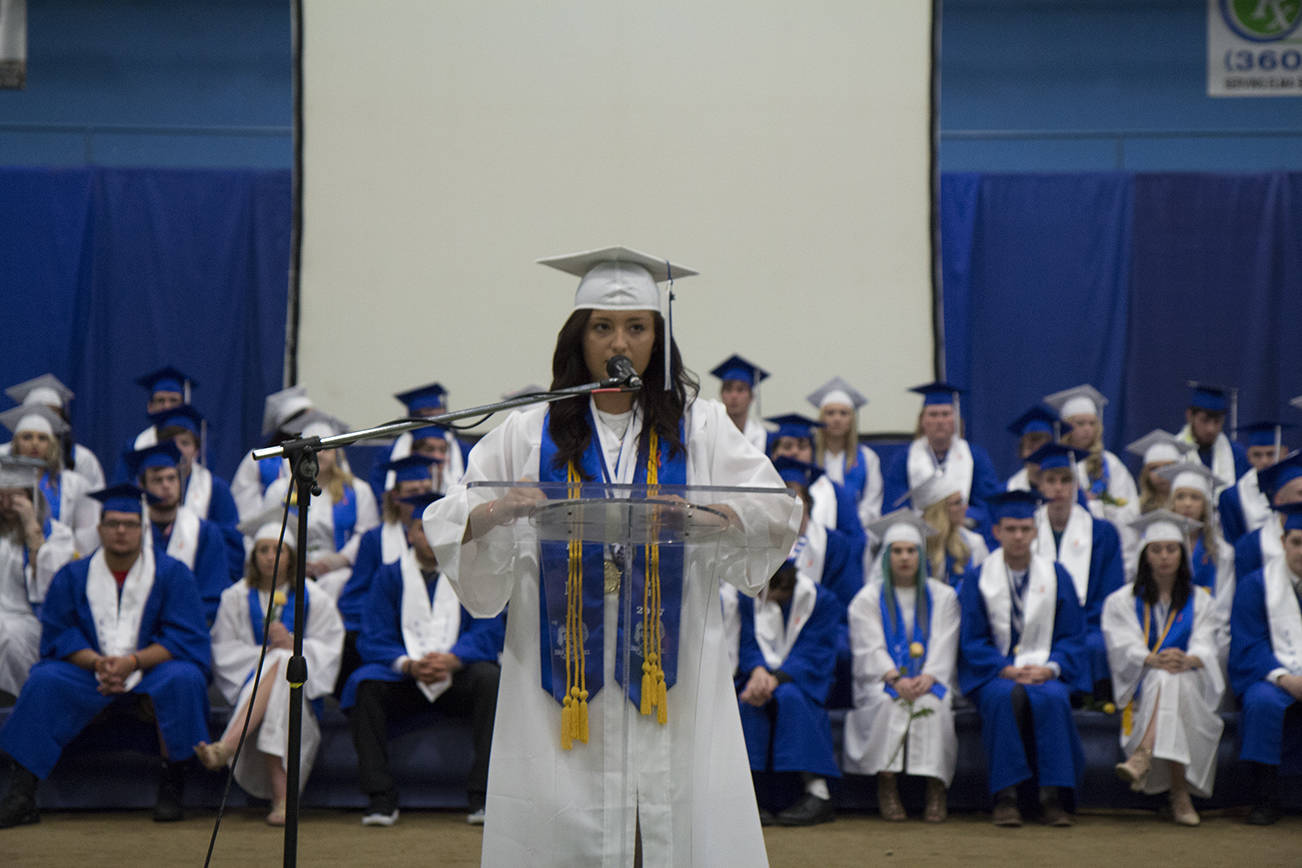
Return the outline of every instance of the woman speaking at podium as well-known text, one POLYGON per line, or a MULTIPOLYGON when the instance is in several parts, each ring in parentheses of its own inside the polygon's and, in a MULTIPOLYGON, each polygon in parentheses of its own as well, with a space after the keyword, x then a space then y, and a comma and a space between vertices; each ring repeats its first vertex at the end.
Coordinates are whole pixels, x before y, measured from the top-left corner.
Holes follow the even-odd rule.
POLYGON ((764 865, 766 857, 723 637, 718 589, 720 577, 752 596, 765 586, 795 540, 800 516, 768 459, 747 442, 717 401, 701 399, 661 316, 661 284, 697 272, 618 246, 539 261, 581 278, 571 314, 559 332, 553 359, 553 391, 606 378, 608 360, 624 355, 644 384, 640 391, 604 391, 512 413, 471 452, 463 481, 425 511, 424 530, 465 608, 486 618, 510 607, 488 786, 483 865, 630 865, 636 852, 643 865, 764 865), (711 544, 693 548, 552 542, 526 544, 529 513, 547 496, 539 487, 475 488, 473 482, 533 482, 553 492, 578 483, 677 486, 746 486, 770 490, 727 498, 728 529, 711 544), (620 606, 622 585, 635 606, 620 606))

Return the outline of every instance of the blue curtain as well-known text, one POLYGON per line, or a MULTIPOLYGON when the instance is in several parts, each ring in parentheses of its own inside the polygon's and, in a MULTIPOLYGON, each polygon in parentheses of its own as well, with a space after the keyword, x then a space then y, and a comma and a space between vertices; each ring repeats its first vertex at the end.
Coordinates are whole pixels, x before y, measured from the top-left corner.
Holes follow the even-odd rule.
POLYGON ((969 437, 987 447, 1002 473, 1016 470, 1015 442, 1004 426, 1042 395, 1083 382, 1092 383, 1112 400, 1104 414, 1106 446, 1121 455, 1127 442, 1155 427, 1179 430, 1187 397, 1184 380, 1194 379, 1240 386, 1240 420, 1286 414, 1286 399, 1302 392, 1302 329, 1290 311, 1302 288, 1302 174, 1236 175, 1089 173, 1049 175, 945 174, 941 184, 941 231, 944 286, 946 376, 969 391, 963 408, 969 437))
POLYGON ((229 478, 242 454, 258 442, 263 397, 282 386, 291 213, 290 177, 288 171, 253 171, 0 168, 0 291, 6 313, 0 320, 0 384, 12 384, 49 370, 75 390, 70 416, 78 440, 95 450, 110 475, 127 440, 149 423, 144 413, 147 396, 133 378, 165 364, 174 364, 200 382, 192 401, 210 420, 208 462, 217 474, 229 478))

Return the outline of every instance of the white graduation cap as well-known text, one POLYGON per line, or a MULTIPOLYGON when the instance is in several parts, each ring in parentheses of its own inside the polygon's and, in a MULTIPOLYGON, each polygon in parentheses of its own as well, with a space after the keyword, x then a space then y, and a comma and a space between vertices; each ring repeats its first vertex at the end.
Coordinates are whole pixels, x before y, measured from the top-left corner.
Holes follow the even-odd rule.
POLYGON ((963 493, 962 488, 956 474, 936 473, 908 491, 904 497, 917 509, 924 510, 935 504, 945 500, 955 493, 963 493))
POLYGON ((45 404, 34 404, 32 405, 21 405, 0 413, 0 423, 9 428, 15 435, 25 431, 33 431, 43 433, 51 437, 60 436, 68 430, 69 426, 55 411, 45 404))
POLYGON ((323 438, 340 434, 348 430, 347 423, 312 406, 295 423, 295 427, 301 427, 300 436, 305 438, 315 436, 323 438))
POLYGON ((605 248, 540 259, 536 262, 581 278, 572 309, 621 310, 662 310, 658 284, 696 275, 696 271, 624 246, 613 246, 605 248))
POLYGON ((1092 415, 1101 419, 1103 408, 1109 403, 1107 398, 1092 385, 1083 384, 1045 396, 1043 401, 1058 410, 1060 418, 1065 420, 1071 417, 1081 415, 1092 415))
POLYGON ((266 539, 279 540, 282 520, 285 524, 284 544, 297 551, 296 524, 296 508, 291 507, 289 518, 285 520, 283 502, 267 507, 255 516, 239 523, 237 527, 240 532, 254 542, 266 539))
POLYGON ((1289 404, 1295 408, 1302 409, 1302 395, 1300 395, 1290 399, 1289 404))
POLYGON ((881 541, 884 548, 888 547, 895 542, 910 542, 921 548, 925 547, 925 538, 935 535, 938 531, 925 522, 918 513, 911 509, 904 508, 896 510, 869 524, 865 529, 881 541))
POLYGON ((1210 502, 1215 488, 1224 484, 1213 472, 1200 462, 1176 462, 1160 468, 1155 473, 1170 482, 1172 492, 1181 488, 1197 490, 1210 502))
POLYGON ((814 406, 820 410, 830 404, 837 404, 849 406, 856 409, 868 403, 868 399, 841 377, 835 376, 807 396, 807 400, 814 406))
POLYGON ((38 404, 61 408, 74 397, 74 393, 53 374, 47 373, 6 388, 4 393, 18 403, 27 406, 38 404))
POLYGON ((264 415, 262 425, 262 435, 267 436, 272 435, 297 414, 314 406, 307 394, 306 385, 299 384, 265 396, 264 415))
POLYGON ((1174 435, 1162 429, 1155 429, 1128 445, 1126 450, 1141 457, 1144 465, 1159 462, 1175 462, 1182 461, 1185 454, 1193 450, 1193 445, 1180 440, 1174 435))
POLYGON ((1128 523, 1140 535, 1140 548, 1152 542, 1178 542, 1187 548, 1190 535, 1203 527, 1202 522, 1186 517, 1165 508, 1149 511, 1128 523))

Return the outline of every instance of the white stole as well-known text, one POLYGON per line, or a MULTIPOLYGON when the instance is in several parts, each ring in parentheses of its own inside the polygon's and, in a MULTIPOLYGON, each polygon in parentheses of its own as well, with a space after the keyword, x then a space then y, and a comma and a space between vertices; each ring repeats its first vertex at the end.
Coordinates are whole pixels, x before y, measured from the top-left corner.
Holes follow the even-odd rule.
MULTIPOLYGON (((1227 436, 1221 432, 1212 445, 1212 465, 1210 469, 1219 481, 1215 487, 1214 495, 1218 495, 1225 488, 1233 484, 1237 477, 1233 451, 1227 436)), ((1185 455, 1185 460, 1192 463, 1202 463, 1198 451, 1199 447, 1191 432, 1190 426, 1186 424, 1177 436, 1178 440, 1194 446, 1194 450, 1185 455)))
POLYGON ((837 518, 838 507, 834 484, 828 475, 824 474, 817 479, 809 488, 810 500, 810 524, 818 523, 825 529, 830 528, 834 529, 838 527, 837 518))
POLYGON ((1278 558, 1265 565, 1263 572, 1264 593, 1273 653, 1280 666, 1286 669, 1293 675, 1302 675, 1302 613, 1292 582, 1291 574, 1283 558, 1278 558))
POLYGON ((1064 530, 1060 549, 1055 553, 1053 532, 1045 506, 1038 507, 1036 516, 1037 534, 1033 548, 1034 553, 1062 564, 1071 576, 1079 601, 1083 607, 1087 596, 1092 550, 1092 531, 1093 517, 1077 503, 1073 503, 1068 522, 1064 530))
MULTIPOLYGON (((1057 573, 1051 560, 1032 554, 1023 606, 1023 629, 1018 646, 1014 650, 1014 666, 1033 665, 1046 665, 1051 654, 1056 610, 1057 573)), ((1010 577, 1002 549, 997 549, 982 563, 978 586, 983 596, 991 633, 1001 654, 1008 655, 1011 643, 1011 600, 1010 577)))
POLYGON ((817 588, 813 581, 798 573, 787 620, 784 625, 781 608, 778 604, 767 599, 766 591, 756 598, 754 609, 754 633, 767 667, 771 670, 779 669, 789 654, 805 624, 814 610, 817 596, 817 588))
POLYGON ((0 613, 32 614, 30 600, 39 598, 34 587, 35 563, 23 565, 25 548, 22 542, 16 543, 6 537, 0 537, 0 613))
POLYGON ((1284 554, 1282 538, 1282 524, 1278 517, 1269 517, 1260 530, 1259 538, 1261 554, 1261 561, 1263 568, 1273 561, 1283 558, 1284 554))
POLYGON ((184 563, 190 570, 194 569, 199 539, 200 525, 200 518, 186 506, 180 506, 172 523, 172 529, 167 548, 167 555, 184 563))
POLYGON ((385 522, 382 526, 380 533, 381 553, 381 559, 383 564, 391 564, 397 562, 407 550, 408 546, 406 534, 401 524, 397 522, 385 522))
POLYGON ((201 464, 192 462, 185 496, 184 504, 200 517, 207 518, 209 511, 213 487, 211 472, 201 464))
POLYGON ((1256 468, 1251 468, 1237 483, 1240 504, 1245 526, 1245 532, 1249 532, 1265 526, 1272 512, 1270 504, 1264 494, 1260 491, 1256 468))
MULTIPOLYGON (((401 618, 403 640, 408 656, 416 661, 429 653, 446 653, 453 647, 459 635, 461 618, 459 602, 449 580, 440 575, 431 604, 426 582, 413 553, 406 553, 401 559, 402 587, 401 618)), ((452 685, 449 677, 429 684, 417 681, 416 685, 431 703, 452 685)))
POLYGON ((136 451, 142 450, 157 445, 158 441, 156 427, 150 426, 139 433, 135 439, 132 448, 136 451))
MULTIPOLYGON (((963 438, 954 437, 943 464, 938 465, 925 437, 921 437, 914 440, 909 447, 907 459, 908 482, 910 491, 938 474, 942 475, 955 484, 966 500, 970 500, 971 489, 974 471, 974 462, 970 448, 963 438)), ((893 509, 896 504, 887 504, 884 508, 893 509)))
MULTIPOLYGON (((144 606, 150 594, 155 578, 154 560, 151 547, 146 544, 128 572, 119 598, 117 583, 108 567, 102 550, 97 550, 90 560, 86 589, 86 594, 95 626, 97 639, 101 654, 108 656, 120 656, 132 653, 139 649, 139 635, 144 606)), ((128 676, 124 685, 127 691, 133 690, 144 675, 138 668, 128 676)))
POLYGON ((798 575, 804 575, 816 583, 821 583, 824 567, 827 543, 827 531, 819 522, 812 521, 806 523, 805 533, 798 537, 789 556, 793 561, 798 575))

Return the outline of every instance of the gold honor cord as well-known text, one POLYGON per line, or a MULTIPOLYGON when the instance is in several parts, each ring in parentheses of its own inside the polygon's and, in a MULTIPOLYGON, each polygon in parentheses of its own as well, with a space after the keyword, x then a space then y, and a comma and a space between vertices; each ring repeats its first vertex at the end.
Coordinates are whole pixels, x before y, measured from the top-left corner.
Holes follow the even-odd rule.
MULTIPOLYGON (((582 604, 583 600, 582 573, 582 540, 572 537, 568 543, 567 614, 565 641, 567 690, 563 702, 561 724, 561 741, 563 750, 570 750, 575 739, 587 744, 589 735, 588 694, 586 687, 586 659, 583 637, 582 604)), ((580 476, 572 460, 567 469, 568 497, 575 500, 581 495, 580 476)))
MULTIPOLYGON (((1123 711, 1122 720, 1123 733, 1127 736, 1131 735, 1133 727, 1134 701, 1133 696, 1123 711)), ((1157 648, 1160 648, 1174 623, 1176 613, 1173 609, 1168 615, 1164 629, 1156 645, 1149 648, 1150 652, 1155 652, 1157 648)), ((1151 606, 1145 602, 1144 609, 1144 633, 1146 646, 1151 641, 1151 606)))
MULTIPOLYGON (((660 633, 661 588, 659 569, 659 545, 653 543, 645 547, 646 579, 644 583, 643 616, 643 655, 640 710, 641 715, 651 715, 653 707, 657 709, 657 721, 662 725, 667 723, 667 687, 661 662, 662 640, 660 633)), ((652 497, 658 494, 658 434, 651 427, 648 444, 647 494, 652 497)), ((652 530, 658 532, 658 521, 653 521, 652 530)))

